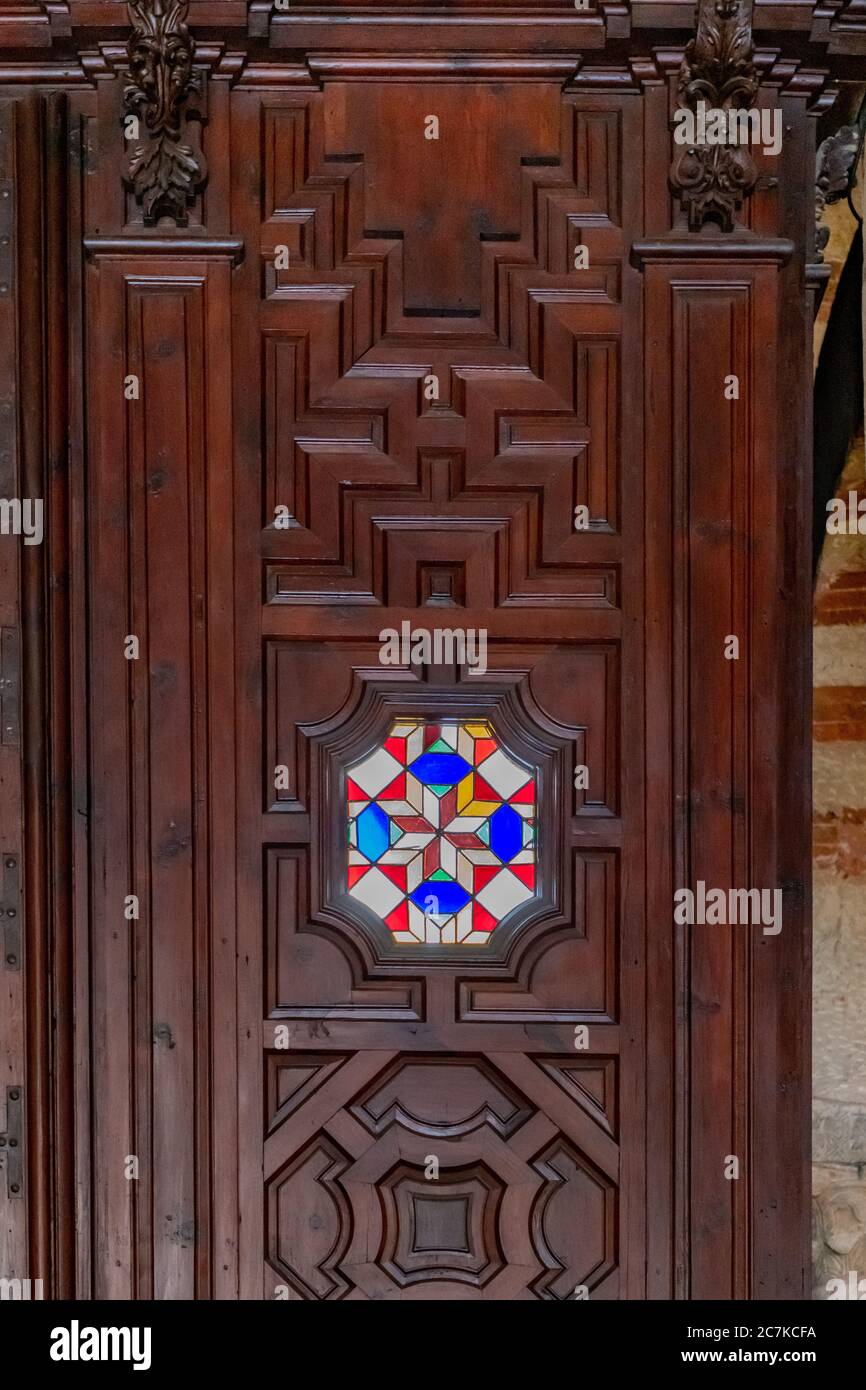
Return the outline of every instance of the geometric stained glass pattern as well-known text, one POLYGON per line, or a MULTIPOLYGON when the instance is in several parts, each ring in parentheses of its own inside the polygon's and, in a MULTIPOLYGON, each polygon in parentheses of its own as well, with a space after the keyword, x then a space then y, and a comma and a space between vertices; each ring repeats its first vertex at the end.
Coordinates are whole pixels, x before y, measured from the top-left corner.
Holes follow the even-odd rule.
POLYGON ((348 893, 381 918, 398 944, 482 944, 509 914, 536 895, 536 784, 534 775, 505 752, 487 722, 447 720, 431 723, 406 718, 395 723, 381 746, 347 769, 348 795, 348 893))

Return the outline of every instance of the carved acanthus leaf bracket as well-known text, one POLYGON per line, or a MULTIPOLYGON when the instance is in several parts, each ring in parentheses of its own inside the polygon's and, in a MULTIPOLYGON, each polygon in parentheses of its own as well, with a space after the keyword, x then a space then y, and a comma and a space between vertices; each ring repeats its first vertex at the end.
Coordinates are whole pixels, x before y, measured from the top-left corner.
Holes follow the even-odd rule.
POLYGON ((127 6, 133 30, 127 45, 129 67, 123 101, 127 114, 136 115, 140 122, 139 139, 134 145, 125 180, 142 206, 145 225, 156 225, 161 217, 169 216, 180 226, 187 225, 187 208, 206 181, 206 166, 202 152, 182 140, 185 104, 190 96, 200 94, 200 83, 193 70, 194 43, 185 22, 188 10, 188 0, 135 0, 127 6))
POLYGON ((860 127, 845 125, 821 143, 816 155, 816 236, 815 240, 816 260, 821 261, 830 236, 830 228, 822 222, 825 206, 836 202, 847 196, 850 204, 850 193, 856 185, 856 167, 862 141, 860 127))
MULTIPOLYGON (((712 112, 722 112, 729 129, 731 113, 753 107, 759 88, 752 35, 753 0, 699 0, 696 36, 686 47, 678 79, 678 107, 698 118, 712 112)), ((671 166, 671 185, 688 215, 689 231, 697 231, 708 221, 718 221, 723 232, 732 232, 736 213, 757 182, 757 168, 745 143, 701 143, 699 138, 684 145, 671 166)))

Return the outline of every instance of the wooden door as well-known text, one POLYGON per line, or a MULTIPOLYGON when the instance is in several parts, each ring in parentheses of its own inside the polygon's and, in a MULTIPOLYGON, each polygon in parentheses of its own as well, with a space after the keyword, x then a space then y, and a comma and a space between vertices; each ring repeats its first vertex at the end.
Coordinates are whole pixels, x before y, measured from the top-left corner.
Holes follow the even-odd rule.
MULTIPOLYGON (((617 1234, 624 1202, 641 1209, 642 1119, 623 1094, 642 1095, 641 763, 623 775, 623 743, 641 746, 641 695, 621 700, 641 643, 622 643, 624 593, 641 607, 639 511, 621 499, 641 483, 633 430, 623 413, 622 377, 640 380, 638 339, 623 349, 623 302, 638 290, 622 249, 637 229, 640 180, 623 196, 617 144, 631 114, 607 97, 578 105, 555 81, 427 83, 328 81, 322 91, 236 92, 231 112, 233 166, 245 175, 231 212, 245 250, 228 295, 232 247, 179 257, 175 243, 154 256, 143 238, 134 264, 114 243, 90 242, 95 451, 91 498, 95 718, 90 766, 112 812, 92 835, 106 905, 135 877, 149 933, 106 934, 98 963, 107 997, 134 972, 152 1042, 143 1107, 118 1105, 137 1060, 111 1030, 97 1056, 106 1081, 100 1164, 132 1124, 134 1153, 172 1144, 179 1110, 193 1116, 206 1062, 230 1018, 219 992, 221 945, 236 929, 247 1027, 238 1064, 241 1144, 241 1237, 265 1220, 264 1292, 293 1297, 526 1297, 617 1296, 624 1275, 617 1234), (120 368, 138 381, 140 411, 115 386, 120 368), (569 267, 582 240, 594 262, 577 284, 569 267), (237 916, 232 924, 231 834, 237 834, 237 916), (143 637, 140 661, 124 661, 126 632, 143 637), (117 468, 116 440, 127 437, 128 466, 117 468), (116 342, 115 381, 102 364, 116 342), (424 139, 433 105, 439 139, 424 139), (624 1122, 635 1139, 621 1156, 624 1122)), ((180 1292, 195 1263, 191 1212, 198 1187, 194 1150, 153 1178, 148 1200, 172 1214, 150 1277, 154 1293, 180 1292)), ((125 1189, 107 1187, 96 1220, 122 1221, 133 1259, 137 1241, 125 1189)), ((629 1258, 640 1271, 639 1217, 629 1258)))
POLYGON ((804 1011, 805 719, 780 696, 804 692, 807 316, 802 279, 809 231, 799 172, 811 139, 804 86, 787 92, 786 176, 701 231, 669 186, 670 122, 682 49, 605 53, 612 17, 478 11, 471 35, 449 20, 249 11, 250 33, 192 43, 178 10, 149 3, 112 29, 62 106, 68 186, 69 694, 71 809, 56 822, 72 857, 67 943, 75 1005, 66 1012, 76 1110, 64 1118, 78 1189, 75 1248, 45 1248, 58 1285, 103 1298, 520 1299, 800 1296, 805 1276, 804 1011), (673 891, 694 882, 785 888, 785 935, 690 932, 673 922, 673 891), (175 74, 177 128, 157 139, 146 106, 154 61, 175 74), (124 137, 123 112, 142 117, 145 158, 124 137), (728 634, 740 634, 747 659, 725 661, 728 634), (729 1155, 741 1156, 747 1181, 727 1180, 729 1155))
POLYGON ((372 75, 338 71, 315 92, 238 95, 232 123, 239 161, 259 150, 260 203, 243 202, 245 261, 237 276, 236 430, 243 452, 239 510, 238 575, 249 604, 241 625, 241 687, 262 692, 243 712, 239 806, 243 951, 263 962, 265 1289, 303 1298, 522 1298, 619 1297, 644 1266, 643 1003, 644 952, 642 766, 625 751, 642 747, 640 465, 640 342, 622 331, 640 280, 623 253, 637 232, 642 178, 621 179, 621 145, 637 135, 635 103, 563 92, 561 75, 514 60, 515 81, 495 81, 478 65, 457 80, 440 60, 425 80, 408 82, 401 64, 372 75), (584 244, 591 267, 574 273, 575 247, 584 244), (626 1252, 618 1235, 627 1210, 632 1232, 626 1252))

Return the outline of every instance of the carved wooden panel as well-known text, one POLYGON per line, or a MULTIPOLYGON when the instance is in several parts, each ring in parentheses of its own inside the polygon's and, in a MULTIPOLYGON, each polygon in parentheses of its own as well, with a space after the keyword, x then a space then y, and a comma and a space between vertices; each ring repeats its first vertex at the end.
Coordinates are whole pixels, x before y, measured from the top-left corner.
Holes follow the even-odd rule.
MULTIPOLYGON (((208 981, 229 964, 233 926, 231 878, 232 828, 219 787, 234 765, 231 726, 231 578, 212 561, 224 541, 220 522, 230 481, 230 413, 215 383, 228 371, 228 263, 224 260, 132 259, 97 253, 89 270, 89 317, 92 328, 89 475, 92 598, 96 620, 90 636, 91 773, 101 793, 92 825, 91 945, 95 991, 114 1002, 94 1020, 94 1162, 103 1177, 94 1194, 96 1235, 118 1255, 97 1274, 99 1296, 191 1297, 209 1285, 196 1253, 210 1220, 210 1156, 204 1115, 224 1109, 227 1096, 213 1096, 203 1045, 215 1026, 231 1049, 231 1015, 211 1021, 207 1004, 208 981), (182 1156, 176 1149, 180 1116, 186 1132, 182 1156), (136 1182, 125 1173, 131 1155, 139 1164, 136 1182), (127 400, 123 382, 132 378, 136 395, 127 400), (208 718, 215 701, 222 707, 222 719, 208 718)), ((233 1221, 230 1204, 219 1221, 233 1221)), ((230 1133, 237 1119, 225 1114, 230 1133)))
MULTIPOLYGON (((337 849, 346 839, 346 771, 358 753, 377 743, 395 718, 417 711, 433 718, 461 711, 504 731, 508 747, 535 763, 538 780, 538 894, 491 939, 488 957, 499 959, 519 926, 521 957, 532 943, 532 971, 542 995, 520 1000, 520 1006, 544 1013, 546 989, 552 988, 570 1018, 587 1011, 613 1018, 619 906, 619 857, 616 851, 587 847, 580 824, 587 813, 615 818, 618 803, 617 672, 614 648, 575 650, 565 662, 560 649, 492 650, 490 673, 443 688, 412 677, 396 682, 376 662, 377 648, 329 651, 296 643, 275 652, 268 697, 274 738, 266 746, 266 766, 285 766, 288 800, 265 803, 302 823, 312 842, 308 852, 293 848, 273 866, 268 910, 275 974, 272 1007, 308 1003, 305 981, 318 993, 317 1005, 337 1008, 341 997, 328 994, 324 941, 331 940, 349 960, 359 951, 378 978, 393 950, 383 932, 347 893, 347 860, 337 849), (611 805, 573 789, 573 767, 586 763, 591 784, 607 790, 611 805), (305 996, 292 998, 277 984, 281 978, 305 996), (304 935, 307 915, 314 926, 314 938, 304 935), (556 979, 568 982, 557 996, 556 979), (299 966, 298 951, 310 967, 299 966)), ((474 989, 466 993, 466 1009, 483 1008, 474 989)), ((507 1007, 513 1011, 519 1000, 510 997, 507 1007)))
MULTIPOLYGON (((777 932, 746 926, 687 928, 692 1006, 687 1089, 691 1154, 686 1180, 688 1209, 708 1217, 689 1259, 690 1292, 693 1297, 759 1297, 768 1276, 792 1296, 802 1276, 795 1256, 785 1269, 750 1266, 749 1244, 739 1236, 747 1220, 748 1194, 739 1182, 718 1183, 718 1162, 762 1149, 757 1242, 772 1229, 771 1246, 781 1252, 794 1233, 780 1230, 773 1191, 806 1193, 803 1157, 787 1166, 784 1145, 755 1104, 749 1077, 756 1068, 786 1092, 794 1073, 771 1044, 797 979, 803 886, 781 876, 775 828, 781 809, 782 762, 764 744, 769 711, 785 699, 777 683, 776 643, 780 640, 785 588, 793 579, 780 570, 781 527, 777 499, 785 478, 775 468, 779 441, 794 422, 783 418, 774 374, 766 369, 778 324, 780 272, 791 254, 791 243, 767 240, 762 244, 695 243, 678 255, 660 241, 637 248, 645 266, 648 310, 670 343, 670 364, 652 364, 651 388, 660 394, 670 426, 653 441, 653 451, 673 461, 670 486, 660 492, 655 504, 672 521, 676 556, 669 590, 674 627, 672 639, 677 655, 670 698, 687 716, 674 744, 673 783, 659 782, 660 805, 689 786, 690 813, 687 831, 673 846, 672 880, 677 884, 777 885, 783 906, 777 932), (718 1067, 730 1081, 730 1104, 723 1109, 712 1100, 718 1067), (775 984, 755 1016, 754 989, 771 977, 775 984), (739 659, 725 661, 725 645, 731 634, 739 640, 739 659), (724 383, 732 373, 739 383, 738 399, 726 399, 724 383), (756 1027, 767 1045, 747 1044, 756 1027)), ((774 1125, 797 1135, 796 1103, 789 1098, 774 1111, 774 1125)))
MULTIPOLYGON (((624 309, 638 285, 625 248, 640 219, 640 179, 623 180, 624 148, 640 127, 635 99, 562 90, 561 79, 492 82, 481 71, 458 81, 326 81, 321 92, 238 93, 237 138, 260 150, 258 206, 245 209, 247 250, 235 303, 246 382, 239 420, 243 473, 260 468, 261 643, 247 642, 248 682, 261 681, 262 762, 242 772, 246 814, 263 817, 260 837, 250 822, 246 854, 264 865, 259 908, 264 989, 266 1290, 275 1298, 571 1298, 584 1284, 594 1297, 620 1296, 622 1069, 639 1086, 640 1056, 622 1034, 639 1035, 642 1009, 621 955, 642 953, 639 893, 624 916, 624 870, 635 871, 642 832, 623 744, 639 706, 623 711, 623 491, 635 418, 624 413, 623 380, 637 369, 638 341, 624 339, 624 309), (534 887, 491 933, 399 941, 385 909, 351 890, 346 845, 355 774, 401 724, 443 731, 448 721, 474 721, 533 777, 537 807, 534 887), (405 621, 426 632, 485 630, 484 670, 453 660, 382 662, 382 631, 405 621), (439 140, 423 140, 428 113, 439 117, 439 140)), ((642 1163, 631 1128, 627 1184, 641 1182, 642 1163)), ((429 826, 406 805, 398 835, 429 826)))
POLYGON ((727 57, 749 102, 783 105, 785 144, 778 161, 756 152, 756 185, 725 200, 714 162, 706 190, 672 160, 671 119, 712 60, 710 0, 677 87, 692 18, 683 5, 448 10, 221 4, 165 4, 70 1, 0 20, 17 115, 0 108, 0 178, 18 172, 4 302, 30 407, 0 398, 15 466, 50 499, 45 550, 5 567, 3 629, 22 627, 29 695, 20 751, 3 742, 3 786, 21 785, 27 813, 9 831, 24 858, 26 980, 3 984, 19 1069, 50 1059, 28 1122, 27 1217, 0 1198, 8 1251, 39 1251, 52 1292, 110 1298, 509 1299, 799 1296, 804 1288, 807 830, 805 803, 809 360, 802 274, 813 231, 804 181, 813 149, 807 103, 823 89, 814 50, 853 25, 793 6, 755 55, 748 31, 727 57), (384 788, 354 795, 351 776, 405 725, 422 732, 441 780, 402 768, 376 826, 370 864, 421 847, 427 888, 456 846, 474 873, 459 886, 480 900, 495 815, 505 824, 503 868, 528 889, 480 940, 438 921, 428 937, 396 941, 387 909, 350 889, 359 818, 384 788), (670 921, 673 889, 698 878, 782 886, 787 926, 779 939, 687 934, 670 921), (485 779, 482 755, 450 782, 453 741, 471 725, 531 781, 531 809, 485 779), (450 653, 383 661, 386 634, 484 634, 483 665, 450 653), (741 629, 747 659, 719 675, 720 636, 741 629), (688 231, 688 215, 733 217, 735 231, 688 231), (748 1170, 739 1185, 719 1177, 735 1150, 748 1170), (718 385, 728 372, 741 381, 733 404, 718 385))
POLYGON ((350 1063, 321 1088, 317 1101, 278 1128, 267 1141, 268 1283, 273 1296, 305 1299, 374 1298, 569 1299, 581 1285, 596 1298, 616 1297, 616 1147, 583 1109, 575 1108, 537 1066, 508 1054, 460 1058, 379 1054, 350 1063), (308 1138, 308 1123, 318 1126, 314 1139, 308 1138))
POLYGON ((615 550, 602 539, 617 533, 619 500, 622 234, 621 148, 635 112, 607 98, 563 98, 554 84, 424 84, 331 83, 321 97, 283 107, 267 98, 260 115, 264 165, 262 245, 267 303, 262 312, 265 468, 263 556, 273 602, 336 601, 413 606, 423 577, 407 560, 435 546, 437 564, 454 566, 469 606, 546 604, 606 607, 616 602, 615 550), (468 183, 444 203, 433 193, 446 167, 468 183), (424 114, 432 100, 439 114, 440 139, 424 141, 424 114), (281 530, 271 524, 277 507, 287 508, 292 524, 281 530), (421 182, 407 178, 420 155, 430 168, 421 182), (576 246, 586 246, 590 265, 574 273, 576 246), (587 534, 574 534, 574 513, 585 506, 587 534), (396 139, 397 129, 414 131, 417 138, 396 139))

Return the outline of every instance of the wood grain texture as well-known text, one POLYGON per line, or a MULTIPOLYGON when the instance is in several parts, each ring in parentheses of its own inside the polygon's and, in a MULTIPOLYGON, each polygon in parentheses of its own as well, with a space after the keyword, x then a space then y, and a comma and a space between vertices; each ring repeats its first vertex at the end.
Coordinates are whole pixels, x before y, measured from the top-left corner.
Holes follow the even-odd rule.
MULTIPOLYGON (((731 246, 723 278, 715 257, 705 257, 700 245, 643 247, 650 321, 670 334, 670 368, 651 367, 651 381, 671 433, 658 432, 652 446, 674 462, 670 486, 661 499, 672 557, 671 701, 686 725, 674 742, 673 775, 666 792, 689 809, 673 840, 671 871, 675 885, 786 886, 777 861, 779 823, 786 818, 779 751, 766 734, 780 705, 777 633, 784 614, 779 597, 780 528, 775 467, 779 413, 769 364, 780 315, 777 264, 791 256, 791 243, 742 243, 737 254, 731 246), (724 400, 723 380, 733 370, 743 391, 737 403, 724 400), (723 663, 727 634, 740 636, 740 661, 723 663), (751 405, 760 379, 763 407, 751 405)), ((778 1052, 779 1033, 772 1021, 785 1005, 756 987, 756 976, 768 966, 776 939, 749 927, 707 927, 679 931, 680 985, 690 1002, 688 1021, 680 1026, 682 1057, 680 1135, 684 1153, 681 1221, 690 1234, 686 1272, 690 1297, 769 1297, 764 1278, 754 1278, 754 1242, 760 1245, 761 1214, 745 1184, 718 1182, 728 1155, 743 1155, 763 1190, 772 1165, 784 1163, 779 1141, 767 1135, 765 1106, 756 1105, 756 1072, 798 1078, 804 1059, 795 1036, 778 1052)), ((804 1289, 801 1245, 788 1249, 778 1233, 772 1280, 783 1288, 804 1289)), ((801 891, 791 884, 783 897, 784 948, 802 965, 801 891)))
MULTIPOLYGON (((621 1268, 622 1206, 640 1211, 641 1157, 631 1152, 622 1192, 619 1153, 603 1111, 580 1088, 561 1083, 553 1046, 574 1054, 575 1023, 605 1024, 584 1063, 600 1049, 607 1109, 617 1110, 621 1070, 633 1095, 642 1093, 639 994, 621 955, 640 958, 643 927, 636 892, 622 945, 622 867, 639 874, 640 803, 622 789, 622 471, 632 422, 624 419, 620 380, 638 377, 621 344, 623 302, 634 304, 639 278, 625 258, 626 237, 638 230, 639 180, 623 191, 623 142, 640 121, 636 100, 560 93, 558 80, 491 86, 483 72, 456 85, 433 73, 415 88, 340 74, 320 94, 237 93, 236 138, 262 149, 260 206, 241 204, 247 253, 238 278, 250 281, 236 325, 246 384, 238 404, 243 473, 260 478, 261 645, 250 634, 241 685, 260 693, 248 717, 265 735, 263 764, 242 767, 239 795, 248 866, 240 883, 248 955, 259 950, 264 907, 264 1040, 272 1023, 289 1029, 292 1070, 315 1075, 309 1049, 349 1051, 371 1081, 392 1052, 403 1098, 365 1138, 353 1062, 305 1086, 266 1139, 264 1193, 250 1186, 245 1227, 254 1234, 265 1211, 265 1250, 248 1233, 241 1287, 258 1297, 264 1255, 266 1293, 294 1298, 566 1298, 584 1281, 603 1298, 641 1287, 640 1218, 636 1218, 621 1268), (342 793, 332 771, 371 743, 397 709, 488 711, 518 749, 526 738, 550 760, 544 849, 553 896, 545 911, 485 960, 397 958, 350 913, 339 886, 342 793), (458 671, 389 671, 379 665, 377 632, 405 617, 432 629, 438 620, 433 591, 447 599, 449 622, 488 629, 489 674, 468 684, 458 671), (519 1125, 505 1146, 493 1120, 446 1119, 438 1110, 458 1077, 504 1086, 534 1027, 545 1041, 548 1071, 528 1059, 518 1071, 519 1125), (440 182, 460 162, 463 193, 435 204, 418 172, 425 112, 440 112, 440 147, 430 144, 431 176, 440 182), (444 1146, 441 1182, 427 1201, 423 1156, 444 1146), (615 1062, 609 1054, 624 1010, 634 1044, 615 1062), (589 243, 593 267, 580 280, 569 270, 577 243, 589 243), (392 143, 394 120, 415 133, 412 158, 392 143), (575 763, 590 765, 590 793, 570 791, 575 763), (590 506, 589 531, 577 536, 571 517, 578 502, 590 506), (433 372, 442 384, 438 401, 425 403, 422 379, 433 372), (532 643, 516 612, 529 606, 539 615, 532 643), (296 521, 288 531, 269 524, 280 502, 296 521), (582 1210, 585 1249, 565 1234, 582 1210), (287 767, 286 785, 274 793, 272 768, 287 767), (288 246, 289 267, 273 267, 279 246, 288 246), (448 572, 447 588, 430 591, 434 573, 448 572), (265 854, 264 902, 257 867, 265 854)), ((267 1070, 285 1065, 279 1052, 268 1051, 267 1070)))
POLYGON ((222 1113, 226 1092, 213 1096, 214 1072, 233 1055, 230 996, 220 999, 219 1020, 210 1020, 212 990, 231 958, 231 888, 232 816, 219 787, 233 776, 231 594, 226 567, 213 561, 226 547, 223 525, 231 494, 230 417, 216 383, 228 376, 228 266, 220 252, 210 261, 95 257, 89 274, 91 314, 106 352, 104 365, 93 369, 91 499, 93 537, 91 611, 101 619, 92 625, 92 769, 97 795, 91 835, 93 952, 96 991, 112 999, 111 1013, 96 1020, 94 1065, 99 1081, 95 1118, 96 1162, 103 1177, 96 1193, 96 1236, 127 1254, 103 1274, 105 1296, 188 1297, 210 1293, 211 1220, 231 1220, 231 1206, 210 1207, 220 1167, 209 1149, 215 1111, 225 1132, 232 1133, 236 1116, 222 1113), (126 401, 116 384, 131 373, 140 381, 140 400, 126 401), (131 1184, 123 1173, 126 1154, 139 1157, 140 1179, 131 1184), (124 902, 133 893, 141 902, 138 922, 124 920, 124 902), (123 657, 126 635, 138 636, 141 656, 130 662, 123 657), (123 469, 117 467, 116 440, 126 441, 123 469), (219 1063, 210 1055, 221 1033, 219 1063))
MULTIPOLYGON (((46 572, 29 555, 29 749, 51 734, 31 764, 27 995, 8 1016, 33 1077, 30 1227, 14 1226, 13 1260, 36 1249, 55 1291, 110 1298, 566 1300, 585 1282, 593 1298, 801 1297, 805 1288, 808 1023, 807 866, 808 366, 805 257, 810 248, 808 106, 824 83, 800 34, 809 6, 756 5, 757 66, 788 130, 774 184, 761 179, 734 234, 689 235, 668 187, 673 86, 693 5, 607 5, 577 21, 530 4, 505 14, 480 5, 442 17, 321 7, 285 17, 240 4, 190 0, 208 182, 188 207, 189 226, 149 226, 120 181, 123 41, 116 5, 70 0, 36 25, 23 5, 17 33, 54 40, 54 57, 13 61, 15 149, 45 148, 43 179, 23 188, 18 228, 47 227, 41 251, 54 307, 41 338, 42 290, 17 284, 19 323, 33 325, 27 466, 48 478, 52 525, 46 572), (399 954, 345 898, 341 766, 377 741, 395 711, 427 715, 481 712, 541 770, 544 892, 484 956, 399 954), (784 888, 786 925, 778 938, 672 925, 673 888, 696 881, 784 888), (488 672, 380 665, 379 631, 402 624, 486 629, 488 672), (47 103, 21 85, 64 64, 66 94, 47 103), (69 1047, 48 1063, 47 998, 69 1047), (726 633, 741 635, 741 662, 723 663, 726 633), (747 1170, 738 1185, 722 1177, 730 1152, 747 1170), (589 790, 571 790, 574 765, 589 766, 589 790), (723 399, 726 373, 739 374, 740 400, 723 399), (440 140, 422 139, 428 113, 440 117, 440 140), (138 662, 123 658, 129 633, 142 640, 138 662), (122 916, 129 893, 141 899, 137 923, 122 916), (123 399, 126 375, 139 377, 139 400, 123 399)), ((17 622, 15 572, 3 621, 17 622)))

